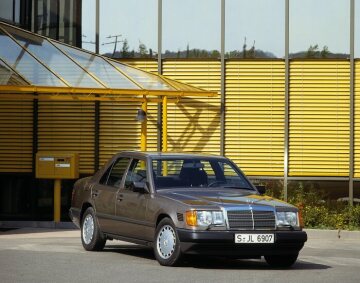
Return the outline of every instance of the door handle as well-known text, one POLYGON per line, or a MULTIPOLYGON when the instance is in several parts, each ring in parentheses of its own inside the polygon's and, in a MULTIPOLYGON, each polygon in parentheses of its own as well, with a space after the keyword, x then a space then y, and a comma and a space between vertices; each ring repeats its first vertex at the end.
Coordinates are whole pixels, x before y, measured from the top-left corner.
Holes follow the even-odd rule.
POLYGON ((122 195, 124 194, 119 194, 117 197, 118 202, 119 201, 122 201, 124 196, 122 195))
POLYGON ((92 192, 92 197, 97 197, 99 195, 99 191, 97 190, 96 190, 92 192))

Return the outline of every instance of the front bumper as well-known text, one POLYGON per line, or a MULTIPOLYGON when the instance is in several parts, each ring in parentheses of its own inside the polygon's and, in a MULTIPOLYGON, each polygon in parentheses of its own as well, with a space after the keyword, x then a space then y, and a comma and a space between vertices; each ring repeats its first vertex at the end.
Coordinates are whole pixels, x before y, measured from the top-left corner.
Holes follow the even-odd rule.
POLYGON ((286 255, 297 254, 302 248, 307 240, 307 234, 303 231, 194 231, 183 229, 176 229, 181 243, 181 249, 183 253, 190 254, 216 255, 221 256, 234 256, 240 258, 255 258, 266 255, 286 255), (265 233, 274 233, 275 237, 275 242, 272 244, 235 244, 235 233, 254 233, 258 234, 265 233))

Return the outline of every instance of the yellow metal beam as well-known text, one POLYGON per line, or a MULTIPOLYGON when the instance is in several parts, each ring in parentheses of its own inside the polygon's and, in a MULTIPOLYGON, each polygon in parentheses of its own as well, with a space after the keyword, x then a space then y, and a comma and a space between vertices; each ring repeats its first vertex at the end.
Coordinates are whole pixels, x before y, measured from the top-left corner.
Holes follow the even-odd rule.
POLYGON ((163 97, 162 106, 162 150, 163 152, 167 152, 167 102, 167 96, 165 96, 163 97))
POLYGON ((145 120, 142 122, 141 127, 141 151, 146 151, 147 149, 147 103, 145 95, 144 98, 144 102, 142 104, 142 109, 146 114, 145 120))
MULTIPOLYGON (((28 100, 37 99, 43 101, 91 101, 89 102, 96 101, 100 101, 123 102, 144 102, 145 100, 144 98, 132 97, 106 96, 108 97, 97 97, 92 95, 90 96, 80 95, 82 96, 76 95, 40 95, 34 94, 28 93, 30 94, 0 94, 0 100, 28 100)), ((153 103, 161 103, 163 99, 159 98, 147 98, 145 101, 153 103)), ((168 99, 168 103, 177 103, 181 100, 177 99, 168 99)))
POLYGON ((206 91, 180 91, 158 90, 146 90, 124 89, 111 89, 83 88, 61 87, 53 87, 31 86, 18 86, 2 85, 0 88, 0 93, 33 93, 35 92, 41 94, 85 94, 89 95, 93 94, 97 94, 105 96, 108 95, 123 95, 156 96, 163 96, 182 97, 186 96, 207 97, 217 96, 218 94, 216 92, 206 91))
POLYGON ((54 182, 54 222, 60 222, 61 216, 61 180, 59 179, 55 179, 54 182))

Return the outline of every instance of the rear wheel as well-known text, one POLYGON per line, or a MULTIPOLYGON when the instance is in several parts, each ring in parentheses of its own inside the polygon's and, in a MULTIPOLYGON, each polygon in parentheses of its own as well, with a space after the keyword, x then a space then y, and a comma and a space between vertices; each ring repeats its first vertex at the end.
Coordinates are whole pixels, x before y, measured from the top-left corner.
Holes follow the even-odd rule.
POLYGON ((273 267, 280 268, 288 268, 292 266, 296 261, 298 257, 298 254, 293 254, 295 255, 276 255, 264 256, 265 259, 268 264, 273 267))
POLYGON ((96 220, 95 215, 94 209, 91 207, 87 208, 83 215, 81 225, 81 236, 82 244, 85 250, 92 251, 99 251, 103 249, 105 245, 106 241, 106 239, 102 232, 101 232, 96 220))
POLYGON ((168 218, 163 218, 165 219, 161 220, 157 227, 155 235, 154 248, 155 257, 160 264, 166 266, 173 266, 177 265, 180 261, 182 255, 180 247, 180 242, 176 231, 175 226, 172 221, 168 218))

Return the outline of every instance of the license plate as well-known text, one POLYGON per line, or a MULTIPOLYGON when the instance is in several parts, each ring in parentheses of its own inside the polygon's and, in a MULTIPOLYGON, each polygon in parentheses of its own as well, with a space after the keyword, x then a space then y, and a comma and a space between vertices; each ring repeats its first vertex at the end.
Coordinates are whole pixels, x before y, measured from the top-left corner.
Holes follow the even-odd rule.
POLYGON ((235 234, 235 243, 250 244, 267 244, 274 243, 274 234, 235 234))

